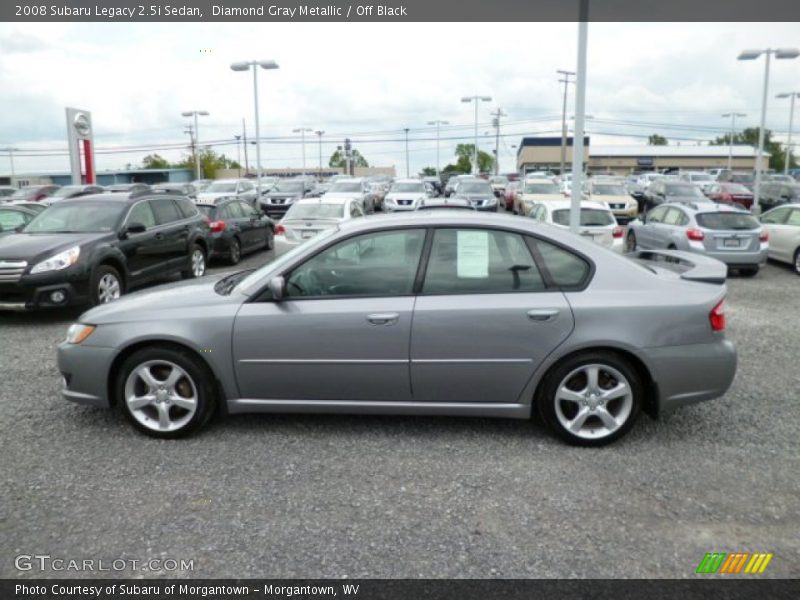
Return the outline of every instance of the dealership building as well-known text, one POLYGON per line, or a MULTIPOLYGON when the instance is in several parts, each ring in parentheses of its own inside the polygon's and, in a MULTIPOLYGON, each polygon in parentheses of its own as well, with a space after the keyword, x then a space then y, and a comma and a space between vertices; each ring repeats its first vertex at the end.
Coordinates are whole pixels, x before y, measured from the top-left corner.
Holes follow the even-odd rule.
MULTIPOLYGON (((625 175, 633 172, 669 170, 700 170, 728 167, 729 146, 667 145, 663 146, 645 145, 592 145, 588 136, 584 140, 584 161, 589 172, 625 175)), ((551 170, 559 172, 562 137, 524 137, 517 150, 517 166, 520 174, 536 170, 551 170)), ((752 146, 736 145, 732 149, 731 163, 734 170, 754 170, 756 161, 756 151, 752 146)), ((566 156, 567 171, 571 168, 573 152, 573 138, 569 137, 567 141, 566 156)), ((770 155, 765 152, 763 156, 766 162, 770 155)))

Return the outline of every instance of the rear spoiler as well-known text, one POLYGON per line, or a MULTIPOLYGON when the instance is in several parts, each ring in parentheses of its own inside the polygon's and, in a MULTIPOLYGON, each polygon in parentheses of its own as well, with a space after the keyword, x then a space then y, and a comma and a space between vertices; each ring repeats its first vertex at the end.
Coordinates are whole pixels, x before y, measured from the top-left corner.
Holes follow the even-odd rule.
POLYGON ((698 254, 674 250, 636 250, 624 256, 646 263, 658 263, 654 266, 662 267, 677 273, 681 278, 686 280, 718 284, 725 283, 728 269, 726 264, 716 259, 698 254))

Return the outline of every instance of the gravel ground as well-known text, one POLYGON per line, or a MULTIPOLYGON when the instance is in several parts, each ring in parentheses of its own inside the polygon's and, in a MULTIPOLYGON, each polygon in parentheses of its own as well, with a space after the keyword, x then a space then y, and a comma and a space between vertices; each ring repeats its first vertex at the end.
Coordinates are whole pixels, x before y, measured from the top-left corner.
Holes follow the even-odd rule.
MULTIPOLYGON (((0 314, 0 444, 2 448, 0 507, 0 577, 41 577, 42 572, 15 570, 14 557, 20 554, 46 554, 67 559, 193 559, 193 571, 122 571, 125 576, 266 577, 691 577, 706 551, 774 551, 766 577, 800 576, 800 454, 798 448, 800 385, 796 356, 800 343, 800 279, 784 266, 771 263, 757 278, 729 280, 729 335, 738 345, 740 365, 735 384, 725 398, 683 409, 655 423, 645 416, 625 439, 600 451, 565 447, 535 423, 489 419, 322 416, 247 416, 218 421, 188 441, 155 441, 134 432, 118 413, 73 405, 60 399, 54 348, 78 313, 0 314)), ((261 252, 245 260, 245 266, 262 263, 266 255, 261 252)), ((72 572, 46 572, 45 576, 82 576, 72 572)))

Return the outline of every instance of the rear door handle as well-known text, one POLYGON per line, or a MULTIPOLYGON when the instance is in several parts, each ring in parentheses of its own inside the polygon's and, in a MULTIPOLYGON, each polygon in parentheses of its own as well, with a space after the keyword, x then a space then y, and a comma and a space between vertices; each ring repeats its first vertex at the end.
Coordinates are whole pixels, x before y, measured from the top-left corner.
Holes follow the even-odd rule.
POLYGON ((399 313, 377 313, 373 314, 367 315, 366 319, 370 324, 375 325, 392 325, 397 323, 399 318, 399 313))
POLYGON ((559 313, 559 309, 550 308, 548 309, 532 309, 527 311, 527 315, 530 320, 540 322, 553 320, 559 313))
POLYGON ((164 236, 163 235, 160 231, 159 233, 156 233, 154 237, 155 237, 156 240, 160 240, 163 239, 164 236))

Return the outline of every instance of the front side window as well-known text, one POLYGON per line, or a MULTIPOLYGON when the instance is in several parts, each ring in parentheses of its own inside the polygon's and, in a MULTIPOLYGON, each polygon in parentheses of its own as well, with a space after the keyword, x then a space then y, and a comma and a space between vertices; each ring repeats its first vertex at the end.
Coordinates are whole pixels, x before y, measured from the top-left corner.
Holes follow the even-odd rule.
POLYGON ((648 213, 647 214, 647 221, 654 223, 662 222, 667 209, 666 207, 658 207, 648 213))
POLYGON ((532 292, 545 289, 545 284, 521 235, 502 231, 473 229, 440 229, 435 232, 422 292, 426 294, 454 294, 532 292))
POLYGON ((127 222, 129 225, 135 223, 141 224, 148 228, 155 226, 155 218, 149 202, 143 201, 135 205, 130 212, 127 222))
POLYGON ((295 269, 286 278, 286 296, 291 297, 366 296, 400 296, 412 294, 418 265, 425 236, 424 229, 410 229, 366 234, 347 239, 324 250, 295 269))

